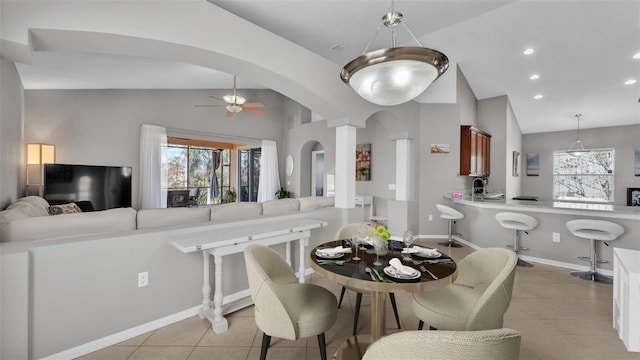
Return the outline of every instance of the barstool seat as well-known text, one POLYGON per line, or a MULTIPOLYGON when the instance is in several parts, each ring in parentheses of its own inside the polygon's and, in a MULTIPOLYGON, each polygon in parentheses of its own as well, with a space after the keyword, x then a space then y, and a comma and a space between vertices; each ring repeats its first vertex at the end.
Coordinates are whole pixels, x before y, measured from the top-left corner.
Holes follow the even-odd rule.
MULTIPOLYGON (((513 245, 507 245, 513 247, 513 251, 518 254, 520 250, 528 250, 528 248, 519 247, 519 231, 529 231, 534 229, 538 224, 537 219, 531 216, 525 214, 509 212, 497 213, 495 216, 500 225, 505 228, 514 230, 513 245)), ((532 264, 519 258, 517 264, 519 266, 532 267, 532 264)))
POLYGON ((437 210, 441 213, 440 218, 448 220, 448 241, 444 242, 440 242, 437 244, 450 247, 461 247, 462 245, 452 242, 452 225, 455 220, 464 219, 464 214, 453 208, 440 204, 436 204, 437 210))
POLYGON ((590 262, 590 267, 589 271, 583 272, 571 272, 572 275, 583 279, 598 282, 611 284, 613 282, 612 278, 597 273, 596 266, 598 262, 602 263, 607 261, 597 259, 596 241, 614 241, 624 233, 624 229, 621 225, 608 221, 584 219, 579 219, 566 222, 566 227, 574 236, 590 240, 590 258, 579 258, 590 262))

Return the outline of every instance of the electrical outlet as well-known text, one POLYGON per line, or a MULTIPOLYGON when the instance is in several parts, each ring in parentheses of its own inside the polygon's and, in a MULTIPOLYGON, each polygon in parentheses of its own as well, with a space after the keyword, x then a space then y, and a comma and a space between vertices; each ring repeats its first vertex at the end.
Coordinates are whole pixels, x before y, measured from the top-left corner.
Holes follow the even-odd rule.
POLYGON ((140 272, 142 273, 138 273, 138 287, 143 287, 148 285, 148 279, 149 281, 148 272, 140 272))
POLYGON ((560 233, 554 232, 553 233, 553 242, 555 243, 559 243, 560 241, 560 233))
POLYGON ((431 221, 433 221, 433 215, 429 214, 428 216, 428 220, 431 221))

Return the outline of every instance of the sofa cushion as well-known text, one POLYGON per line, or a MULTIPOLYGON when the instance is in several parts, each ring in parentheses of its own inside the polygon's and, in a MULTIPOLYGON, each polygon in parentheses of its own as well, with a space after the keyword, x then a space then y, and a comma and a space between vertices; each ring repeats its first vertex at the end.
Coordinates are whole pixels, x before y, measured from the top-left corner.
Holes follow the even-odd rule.
POLYGON ((210 219, 210 208, 159 208, 155 209, 142 209, 137 212, 137 228, 140 229, 187 224, 202 222, 208 222, 210 219))
POLYGON ((50 216, 55 215, 69 214, 76 213, 81 213, 82 211, 79 206, 74 203, 69 203, 67 204, 53 205, 48 208, 48 213, 50 216))
POLYGON ((257 217, 263 214, 263 210, 262 203, 250 202, 237 202, 233 203, 229 203, 216 205, 211 208, 211 221, 215 222, 220 221, 226 221, 245 218, 257 217))
POLYGON ((40 216, 48 216, 48 211, 49 203, 41 197, 35 196, 28 196, 17 200, 8 206, 5 211, 0 211, 0 223, 6 223, 13 220, 30 218, 40 216))
POLYGON ((300 211, 299 210, 300 206, 299 200, 290 198, 286 198, 284 199, 270 200, 262 203, 263 215, 267 216, 272 215, 277 215, 300 211))
POLYGON ((300 211, 304 211, 311 210, 319 208, 330 207, 335 205, 335 198, 333 197, 310 196, 308 197, 304 197, 298 198, 300 205, 300 211))
POLYGON ((82 213, 35 217, 11 221, 0 225, 0 241, 13 241, 47 239, 62 237, 123 231, 134 230, 136 227, 136 210, 129 208, 119 208, 108 210, 82 213))

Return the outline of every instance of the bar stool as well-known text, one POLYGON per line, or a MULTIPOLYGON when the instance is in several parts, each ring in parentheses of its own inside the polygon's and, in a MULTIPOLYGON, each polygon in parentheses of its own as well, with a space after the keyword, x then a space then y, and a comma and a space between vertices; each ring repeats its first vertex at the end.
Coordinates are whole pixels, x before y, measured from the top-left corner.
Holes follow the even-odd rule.
POLYGON ((590 265, 589 271, 583 272, 571 272, 572 275, 586 280, 610 284, 613 282, 612 278, 602 275, 596 272, 596 263, 605 263, 608 261, 597 259, 596 240, 605 242, 608 247, 607 241, 614 241, 624 233, 624 228, 620 225, 612 222, 597 220, 579 219, 569 221, 565 224, 567 228, 574 236, 590 240, 590 257, 578 257, 579 259, 589 261, 590 265))
POLYGON ((440 204, 436 204, 436 208, 440 211, 440 218, 448 220, 448 241, 444 242, 438 242, 439 245, 458 248, 463 246, 452 241, 452 224, 454 220, 458 220, 464 218, 464 214, 450 207, 440 204))
MULTIPOLYGON (((528 248, 520 247, 519 244, 519 231, 524 231, 525 233, 537 227, 538 223, 537 219, 531 216, 525 214, 508 212, 503 212, 495 215, 496 219, 502 227, 514 230, 513 244, 506 246, 512 247, 517 256, 520 250, 528 250, 528 248)), ((533 267, 533 264, 518 258, 517 266, 529 267, 533 267)))

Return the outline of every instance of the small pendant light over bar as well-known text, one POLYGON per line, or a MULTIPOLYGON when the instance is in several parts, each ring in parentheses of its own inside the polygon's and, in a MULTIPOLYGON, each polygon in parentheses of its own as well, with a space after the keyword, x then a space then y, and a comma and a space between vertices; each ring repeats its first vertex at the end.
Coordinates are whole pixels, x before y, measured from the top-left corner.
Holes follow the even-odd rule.
POLYGON ((577 139, 575 140, 567 151, 568 154, 578 157, 582 155, 587 152, 581 142, 580 137, 580 118, 583 114, 576 114, 575 117, 576 117, 578 121, 577 134, 577 139))
POLYGON ((411 100, 418 96, 448 69, 449 62, 447 57, 439 51, 423 47, 419 41, 403 20, 403 15, 399 12, 393 11, 393 4, 392 11, 386 14, 382 19, 382 24, 391 30, 391 48, 381 49, 368 52, 369 48, 380 30, 380 26, 362 54, 344 66, 340 75, 342 81, 349 85, 362 97, 368 101, 378 105, 389 106, 398 105, 411 100), (417 43, 419 47, 396 47, 396 27, 401 23, 417 43))

